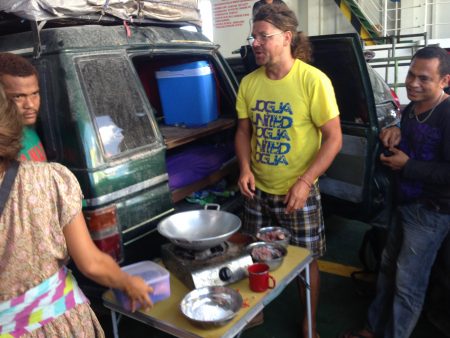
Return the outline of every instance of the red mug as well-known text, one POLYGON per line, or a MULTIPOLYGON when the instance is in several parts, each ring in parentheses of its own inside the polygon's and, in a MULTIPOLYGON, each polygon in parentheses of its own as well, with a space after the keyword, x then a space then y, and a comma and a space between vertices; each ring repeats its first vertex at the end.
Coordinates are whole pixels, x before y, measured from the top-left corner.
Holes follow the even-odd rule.
POLYGON ((251 265, 247 267, 249 278, 249 285, 251 290, 255 292, 263 292, 268 289, 272 289, 276 286, 276 282, 274 277, 269 274, 269 266, 264 263, 256 263, 251 265), (271 286, 269 281, 273 284, 271 286))

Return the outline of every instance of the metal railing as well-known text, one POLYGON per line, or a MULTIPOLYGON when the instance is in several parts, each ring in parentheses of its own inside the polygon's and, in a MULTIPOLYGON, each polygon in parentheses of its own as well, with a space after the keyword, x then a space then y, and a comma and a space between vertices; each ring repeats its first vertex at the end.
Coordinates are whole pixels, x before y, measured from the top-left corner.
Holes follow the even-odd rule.
POLYGON ((356 0, 362 11, 375 26, 381 30, 380 38, 371 38, 372 45, 367 44, 366 49, 376 52, 375 56, 370 62, 373 68, 377 68, 378 73, 383 76, 386 82, 399 94, 405 96, 404 79, 413 54, 419 49, 430 44, 431 38, 433 44, 444 44, 449 48, 450 34, 450 16, 446 13, 450 13, 450 0, 413 0, 409 1, 375 0, 356 0))
POLYGON ((429 38, 450 38, 450 21, 450 16, 443 13, 450 13, 450 0, 413 0, 410 5, 402 5, 407 1, 377 0, 357 0, 359 6, 369 21, 380 31, 380 35, 385 36, 397 36, 407 34, 414 34, 427 33, 429 38), (448 27, 448 29, 441 29, 442 26, 448 27))
POLYGON ((377 39, 377 44, 372 46, 365 46, 366 49, 375 52, 375 57, 369 62, 373 68, 384 68, 384 79, 397 93, 397 89, 404 86, 404 82, 399 79, 399 67, 409 66, 412 57, 417 50, 428 45, 428 40, 427 33, 421 33, 419 34, 408 34, 402 35, 381 37, 377 39))

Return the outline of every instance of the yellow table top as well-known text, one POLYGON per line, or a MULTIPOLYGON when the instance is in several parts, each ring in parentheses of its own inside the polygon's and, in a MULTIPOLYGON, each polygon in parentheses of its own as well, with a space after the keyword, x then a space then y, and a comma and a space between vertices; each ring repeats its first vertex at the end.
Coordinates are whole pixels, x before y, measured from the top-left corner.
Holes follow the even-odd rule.
POLYGON ((186 294, 190 291, 184 284, 171 274, 170 278, 171 296, 164 300, 155 304, 153 308, 143 311, 137 311, 132 313, 123 309, 117 302, 111 290, 104 293, 103 298, 104 304, 107 308, 172 334, 185 337, 232 337, 239 333, 247 323, 271 301, 279 295, 282 291, 312 260, 310 253, 307 249, 292 246, 288 246, 288 252, 281 267, 269 273, 276 279, 276 288, 259 293, 254 292, 249 289, 248 278, 227 286, 240 292, 244 301, 244 305, 233 320, 221 327, 204 329, 194 325, 182 314, 179 307, 182 300, 186 294))

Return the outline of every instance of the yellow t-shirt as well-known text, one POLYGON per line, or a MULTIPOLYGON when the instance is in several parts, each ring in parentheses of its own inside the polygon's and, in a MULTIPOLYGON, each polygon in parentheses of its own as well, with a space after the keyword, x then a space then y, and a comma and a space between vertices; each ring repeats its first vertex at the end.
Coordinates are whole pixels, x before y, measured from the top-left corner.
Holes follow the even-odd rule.
POLYGON ((242 79, 239 90, 236 107, 239 119, 249 118, 252 122, 251 155, 251 167, 255 177, 257 188, 272 194, 285 195, 299 176, 303 174, 313 161, 320 147, 321 141, 320 127, 333 118, 339 115, 333 87, 328 77, 318 69, 297 59, 290 71, 282 80, 271 80, 266 76, 264 67, 259 68, 242 79))

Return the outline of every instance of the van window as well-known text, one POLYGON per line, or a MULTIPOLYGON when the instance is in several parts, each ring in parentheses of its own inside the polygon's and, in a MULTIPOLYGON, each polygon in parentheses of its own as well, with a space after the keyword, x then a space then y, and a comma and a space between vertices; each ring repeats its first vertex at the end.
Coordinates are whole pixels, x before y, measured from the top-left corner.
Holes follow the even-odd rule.
POLYGON ((140 82, 136 79, 128 62, 124 57, 107 55, 103 56, 94 56, 76 59, 77 70, 81 80, 84 94, 87 99, 90 111, 106 157, 113 157, 128 151, 137 149, 156 142, 155 132, 149 110, 144 102, 137 86, 140 82))
POLYGON ((335 90, 336 98, 339 108, 341 121, 350 122, 360 124, 367 124, 369 121, 369 104, 374 104, 367 102, 368 98, 364 90, 365 86, 362 76, 362 69, 355 54, 351 39, 342 40, 342 39, 337 40, 325 41, 318 40, 314 42, 313 65, 322 70, 330 79, 335 90))
POLYGON ((51 104, 55 102, 54 93, 51 89, 51 72, 49 62, 46 58, 40 58, 38 59, 29 60, 34 65, 38 72, 38 76, 41 102, 39 112, 39 117, 36 125, 38 134, 43 144, 46 155, 48 161, 57 161, 56 134, 57 130, 52 113, 54 109, 51 104))

